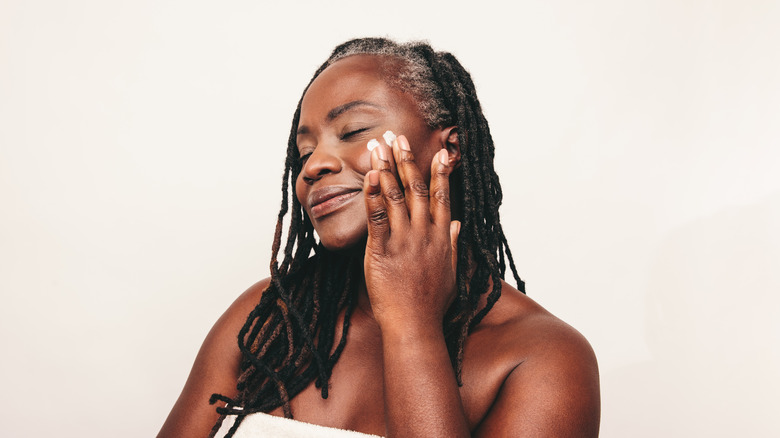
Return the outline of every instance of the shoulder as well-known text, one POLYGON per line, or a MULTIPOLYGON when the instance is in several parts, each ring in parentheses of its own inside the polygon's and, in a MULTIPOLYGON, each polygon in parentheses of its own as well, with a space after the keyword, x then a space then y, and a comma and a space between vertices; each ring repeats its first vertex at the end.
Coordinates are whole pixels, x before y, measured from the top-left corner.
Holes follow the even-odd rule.
POLYGON ((240 351, 237 344, 237 335, 245 323, 249 314, 258 304, 263 293, 270 283, 270 279, 264 279, 251 286, 234 301, 215 323, 206 337, 196 360, 201 359, 201 355, 206 359, 215 359, 219 357, 223 358, 240 359, 240 351))
POLYGON ((552 354, 568 351, 572 353, 576 352, 591 357, 595 360, 592 349, 586 339, 574 328, 552 314, 532 299, 503 281, 501 297, 486 318, 486 322, 500 332, 508 335, 515 341, 514 345, 523 351, 537 355, 541 353, 552 354))
POLYGON ((240 322, 239 329, 244 323, 248 315, 259 303, 263 293, 267 289, 271 282, 271 278, 266 278, 254 284, 239 296, 223 314, 221 318, 216 322, 215 327, 220 326, 223 324, 227 326, 234 326, 240 322))
POLYGON ((249 314, 259 302, 263 292, 270 283, 270 279, 264 279, 255 284, 237 298, 215 323, 202 344, 181 394, 172 409, 158 437, 191 436, 205 436, 216 422, 219 416, 216 412, 215 407, 209 404, 209 399, 214 392, 230 397, 235 395, 241 355, 237 342, 237 335, 245 323, 249 314))
POLYGON ((501 297, 475 333, 481 331, 485 340, 490 339, 494 350, 501 349, 500 357, 505 371, 502 383, 494 402, 477 431, 479 436, 597 436, 600 412, 599 378, 596 357, 589 343, 579 332, 509 285, 503 282, 501 297))
POLYGON ((508 354, 507 360, 514 361, 516 367, 544 359, 551 360, 559 356, 568 357, 575 356, 595 365, 595 355, 587 340, 575 329, 546 310, 532 299, 505 282, 502 282, 502 295, 484 319, 475 329, 472 335, 491 340, 490 344, 501 346, 501 350, 508 354))

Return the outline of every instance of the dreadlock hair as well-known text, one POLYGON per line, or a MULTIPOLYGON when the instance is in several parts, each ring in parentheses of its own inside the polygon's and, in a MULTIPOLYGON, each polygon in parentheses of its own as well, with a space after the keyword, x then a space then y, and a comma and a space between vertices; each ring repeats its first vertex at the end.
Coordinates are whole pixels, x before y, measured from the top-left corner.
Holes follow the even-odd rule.
MULTIPOLYGON (((288 194, 302 170, 296 139, 301 110, 302 95, 292 120, 282 185, 282 199, 272 247, 271 282, 238 335, 238 345, 243 354, 235 400, 215 393, 209 403, 225 402, 227 406, 216 408, 222 416, 212 431, 213 437, 227 414, 237 416, 226 436, 231 437, 246 415, 256 412, 268 412, 281 406, 286 417, 293 418, 289 402, 313 381, 327 399, 329 377, 346 343, 352 312, 356 303, 357 279, 361 278, 363 252, 333 253, 317 243, 312 224, 297 198, 288 194), (289 210, 291 217, 281 265, 278 258, 282 240, 283 221, 289 210), (334 349, 338 318, 342 310, 341 337, 334 349)), ((502 201, 502 191, 493 166, 494 144, 470 75, 451 53, 434 51, 425 41, 399 44, 385 38, 362 38, 348 41, 338 46, 316 72, 303 94, 322 71, 339 60, 352 55, 375 55, 394 67, 382 69, 388 84, 412 95, 430 128, 456 126, 461 153, 460 165, 451 176, 453 198, 453 215, 462 221, 458 241, 457 296, 445 315, 443 328, 451 361, 460 386, 464 342, 469 333, 491 309, 500 296, 507 260, 520 291, 525 291, 499 220, 498 209, 502 201), (487 304, 479 309, 480 296, 487 293, 487 304)))

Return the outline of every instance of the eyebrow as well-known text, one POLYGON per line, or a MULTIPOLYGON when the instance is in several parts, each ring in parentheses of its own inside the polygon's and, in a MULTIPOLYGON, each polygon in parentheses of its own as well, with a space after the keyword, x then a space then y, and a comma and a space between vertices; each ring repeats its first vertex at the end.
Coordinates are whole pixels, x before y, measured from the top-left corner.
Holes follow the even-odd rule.
POLYGON ((382 107, 367 101, 360 100, 356 100, 339 106, 334 108, 328 112, 327 117, 328 121, 332 121, 334 120, 343 114, 360 106, 367 106, 379 109, 383 108, 382 107))
MULTIPOLYGON (((361 100, 355 100, 338 106, 334 108, 329 111, 326 117, 329 123, 333 121, 342 115, 347 112, 355 109, 362 106, 366 106, 378 109, 384 109, 383 107, 367 101, 361 100)), ((308 127, 302 126, 297 130, 297 134, 300 135, 307 134, 309 131, 308 127)))

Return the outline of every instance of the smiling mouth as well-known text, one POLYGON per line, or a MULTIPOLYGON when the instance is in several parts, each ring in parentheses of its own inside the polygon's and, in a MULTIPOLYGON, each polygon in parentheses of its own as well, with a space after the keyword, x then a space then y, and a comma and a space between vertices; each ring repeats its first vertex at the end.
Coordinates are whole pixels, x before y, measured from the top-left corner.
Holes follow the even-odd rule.
POLYGON ((353 191, 349 191, 345 193, 336 194, 335 196, 325 198, 312 205, 310 214, 312 219, 318 219, 336 211, 345 205, 358 195, 362 190, 355 190, 353 191))

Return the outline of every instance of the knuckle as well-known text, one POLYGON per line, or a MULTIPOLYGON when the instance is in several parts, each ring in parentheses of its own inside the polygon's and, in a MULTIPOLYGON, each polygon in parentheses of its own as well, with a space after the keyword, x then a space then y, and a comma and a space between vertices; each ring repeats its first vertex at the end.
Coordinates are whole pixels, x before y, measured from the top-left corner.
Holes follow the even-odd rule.
POLYGON ((378 209, 371 211, 368 217, 369 222, 377 224, 383 224, 388 221, 388 217, 387 213, 385 209, 378 209))
POLYGON ((393 187, 387 189, 385 193, 385 197, 392 202, 397 203, 404 202, 404 192, 397 187, 393 187))
POLYGON ((370 192, 366 193, 367 198, 372 201, 376 200, 381 198, 382 194, 381 191, 377 191, 375 192, 370 192))
POLYGON ((423 181, 419 180, 412 180, 409 185, 410 190, 416 195, 422 197, 428 197, 429 193, 428 187, 423 181))
POLYGON ((440 178, 445 178, 449 179, 449 176, 450 172, 448 168, 440 166, 437 166, 437 168, 435 171, 435 175, 440 178))
POLYGON ((445 206, 449 207, 450 203, 450 197, 449 190, 445 189, 439 189, 434 192, 433 197, 436 201, 437 202, 445 206))

